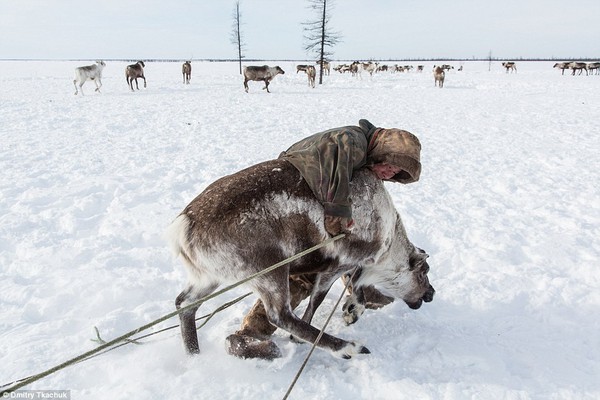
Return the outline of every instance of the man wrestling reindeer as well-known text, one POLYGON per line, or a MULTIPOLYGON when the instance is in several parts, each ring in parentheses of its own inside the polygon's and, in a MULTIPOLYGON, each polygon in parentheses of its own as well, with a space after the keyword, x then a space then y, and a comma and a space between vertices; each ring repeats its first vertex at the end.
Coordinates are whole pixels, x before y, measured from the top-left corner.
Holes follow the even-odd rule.
MULTIPOLYGON (((332 129, 311 136, 293 145, 277 159, 261 163, 216 181, 188 205, 170 227, 172 247, 182 258, 190 274, 188 285, 177 298, 176 307, 181 308, 213 292, 221 283, 239 280, 340 233, 346 233, 346 237, 283 267, 253 280, 248 283, 261 297, 245 318, 240 330, 227 338, 230 353, 240 357, 256 357, 270 359, 280 356, 279 348, 268 337, 279 327, 290 332, 298 339, 313 342, 320 332, 309 322, 334 281, 358 266, 359 270, 352 283, 352 291, 344 306, 344 320, 354 323, 367 306, 378 307, 399 298, 415 309, 433 298, 434 290, 427 278, 427 255, 408 240, 400 217, 381 181, 386 180, 405 184, 417 181, 420 175, 420 143, 414 135, 404 130, 377 128, 364 119, 358 125, 332 129), (302 320, 293 313, 293 309, 310 294, 310 301, 302 320)), ((365 346, 324 334, 317 345, 340 357, 347 358, 369 351, 365 346)), ((180 314, 183 339, 189 353, 199 352, 194 309, 180 314)))

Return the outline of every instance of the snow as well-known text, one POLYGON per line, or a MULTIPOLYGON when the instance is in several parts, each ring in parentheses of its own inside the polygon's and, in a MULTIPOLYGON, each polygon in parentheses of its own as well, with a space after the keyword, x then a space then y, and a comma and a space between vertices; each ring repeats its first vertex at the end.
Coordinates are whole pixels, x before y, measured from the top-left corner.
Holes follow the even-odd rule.
MULTIPOLYGON (((315 351, 289 398, 294 399, 593 399, 600 398, 600 184, 600 76, 563 76, 548 62, 517 62, 517 74, 506 74, 499 63, 465 62, 463 71, 448 71, 444 89, 435 88, 429 62, 422 73, 382 73, 360 79, 334 73, 313 90, 291 62, 278 63, 288 73, 275 77, 267 94, 256 81, 245 94, 236 63, 194 62, 191 85, 182 85, 180 63, 146 63, 147 88, 131 94, 124 78, 125 62, 107 62, 100 95, 91 81, 82 86, 86 96, 73 96, 72 69, 94 62, 40 61, 1 61, 0 70, 0 385, 38 373, 94 348, 94 325, 107 341, 171 312, 186 279, 182 264, 173 258, 164 238, 165 228, 189 202, 213 180, 277 155, 300 138, 325 129, 352 124, 365 117, 378 126, 403 128, 416 134, 422 141, 422 180, 412 185, 386 184, 402 216, 411 240, 430 254, 430 279, 437 291, 435 300, 415 312, 399 301, 376 311, 368 310, 356 324, 346 328, 337 309, 327 332, 365 344, 373 354, 342 361, 321 350, 315 351)), ((186 357, 177 328, 151 337, 142 346, 128 345, 43 378, 24 389, 70 389, 72 399, 151 398, 282 399, 311 346, 292 343, 284 331, 274 334, 284 356, 274 362, 237 359, 226 354, 223 338, 235 331, 256 297, 252 296, 218 314, 199 333, 201 355, 186 357)), ((315 317, 314 325, 321 327, 343 288, 336 284, 315 317)), ((240 287, 200 307, 199 316, 248 291, 240 287)), ((179 323, 176 317, 151 329, 156 330, 179 323)))

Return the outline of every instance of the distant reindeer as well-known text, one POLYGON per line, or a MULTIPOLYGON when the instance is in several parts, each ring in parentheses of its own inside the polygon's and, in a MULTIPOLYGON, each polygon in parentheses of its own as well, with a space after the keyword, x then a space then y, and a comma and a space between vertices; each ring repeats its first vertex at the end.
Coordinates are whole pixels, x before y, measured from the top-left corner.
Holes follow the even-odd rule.
POLYGON ((588 73, 587 64, 583 62, 572 62, 569 64, 569 68, 572 69, 572 75, 575 75, 576 71, 580 71, 578 75, 581 75, 584 69, 586 71, 586 75, 588 75, 588 73))
POLYGON ((562 63, 558 63, 554 64, 553 68, 557 68, 562 70, 561 76, 562 75, 564 75, 564 71, 565 69, 569 69, 570 63, 568 62, 560 62, 562 63))
POLYGON ((297 72, 297 73, 301 71, 306 72, 306 71, 308 67, 309 66, 304 64, 300 64, 296 66, 297 72))
POLYGON ((144 69, 145 65, 143 61, 139 61, 135 64, 129 65, 126 68, 126 80, 128 84, 132 91, 134 91, 133 86, 133 82, 135 79, 136 87, 139 91, 139 89, 137 78, 144 78, 144 88, 146 88, 146 79, 144 75, 144 69))
POLYGON ((598 74, 600 69, 600 62, 592 62, 587 64, 587 70, 588 70, 590 75, 594 74, 598 74))
POLYGON ((308 85, 313 88, 315 87, 316 69, 314 66, 310 65, 308 65, 305 71, 307 75, 308 79, 308 85))
MULTIPOLYGON (((324 74, 329 75, 330 75, 330 62, 328 61, 323 61, 323 68, 324 74)), ((316 60, 316 64, 319 65, 321 64, 319 59, 317 62, 316 60)))
POLYGON ((79 67, 75 69, 75 76, 73 82, 76 90, 74 95, 78 95, 78 85, 81 92, 82 96, 84 95, 82 88, 83 85, 88 79, 94 81, 96 85, 95 92, 100 92, 101 83, 102 71, 106 64, 102 61, 96 61, 96 64, 85 66, 79 67))
POLYGON ((507 73, 509 72, 509 70, 516 73, 517 71, 516 65, 515 62, 502 62, 502 66, 505 68, 507 73))
POLYGON ((271 67, 266 65, 262 66, 246 66, 243 68, 244 80, 244 87, 247 94, 249 89, 248 84, 249 81, 263 81, 265 84, 264 90, 265 88, 268 93, 270 93, 268 86, 272 79, 279 74, 286 74, 279 66, 271 67))
POLYGON ((443 67, 439 66, 434 66, 434 73, 433 71, 434 79, 434 86, 438 86, 442 88, 444 83, 445 77, 445 71, 443 67))
POLYGON ((187 61, 183 63, 182 67, 183 83, 185 84, 189 84, 191 79, 191 73, 192 69, 191 62, 187 61))

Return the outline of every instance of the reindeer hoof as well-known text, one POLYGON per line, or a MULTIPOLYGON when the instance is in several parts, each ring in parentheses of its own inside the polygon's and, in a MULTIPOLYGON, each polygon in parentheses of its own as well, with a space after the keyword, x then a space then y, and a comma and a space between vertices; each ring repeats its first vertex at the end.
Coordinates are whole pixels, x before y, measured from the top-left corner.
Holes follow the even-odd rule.
POLYGON ((343 312, 342 316, 346 324, 346 325, 350 325, 356 322, 359 318, 365 311, 365 307, 362 305, 354 302, 349 299, 343 306, 343 312))
POLYGON ((343 359, 350 359, 354 356, 360 354, 371 354, 370 350, 364 346, 351 342, 339 350, 334 352, 334 355, 343 359))
POLYGON ((244 359, 253 358, 258 358, 268 360, 272 360, 282 356, 280 349, 277 346, 272 340, 261 340, 250 336, 237 334, 233 334, 226 337, 227 344, 227 352, 231 355, 244 359))

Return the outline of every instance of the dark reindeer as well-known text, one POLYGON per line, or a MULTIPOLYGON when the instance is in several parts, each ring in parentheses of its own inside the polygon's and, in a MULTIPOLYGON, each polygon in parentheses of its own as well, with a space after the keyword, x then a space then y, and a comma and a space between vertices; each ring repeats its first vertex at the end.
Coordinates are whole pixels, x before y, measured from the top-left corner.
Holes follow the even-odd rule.
POLYGON ((182 67, 183 83, 185 84, 189 84, 191 79, 191 73, 192 69, 191 62, 187 61, 183 63, 182 67))
POLYGON ((248 81, 264 81, 265 85, 263 89, 266 89, 268 93, 270 93, 268 87, 270 82, 277 74, 286 74, 279 66, 271 67, 266 65, 262 66, 246 66, 243 68, 244 80, 244 87, 247 94, 249 89, 248 85, 248 81))
MULTIPOLYGON (((180 309, 215 291, 220 284, 236 282, 329 238, 324 226, 324 210, 295 167, 287 161, 278 159, 261 163, 220 179, 209 186, 188 205, 170 226, 168 234, 173 249, 181 258, 188 272, 188 284, 176 299, 176 307, 180 309)), ((312 316, 337 278, 357 267, 361 269, 353 284, 353 295, 346 301, 344 320, 354 323, 364 308, 360 304, 360 287, 374 284, 385 294, 404 300, 411 308, 416 309, 433 298, 434 290, 428 279, 427 254, 416 248, 408 239, 400 217, 383 183, 367 168, 354 173, 352 188, 354 228, 349 236, 247 283, 263 301, 269 320, 272 324, 289 332, 297 338, 313 343, 320 331, 310 324, 312 316), (288 282, 290 274, 312 273, 318 274, 308 306, 301 320, 291 310, 288 282)), ((324 333, 318 346, 342 358, 350 358, 355 355, 369 353, 368 348, 324 333)), ((182 337, 188 353, 200 353, 195 320, 197 306, 180 314, 182 337)))
POLYGON ((146 88, 146 79, 144 75, 144 71, 145 65, 143 61, 138 61, 136 64, 128 65, 125 72, 127 82, 132 91, 134 91, 133 86, 133 81, 135 80, 137 90, 139 90, 138 82, 137 78, 143 78, 144 82, 144 88, 146 88))

